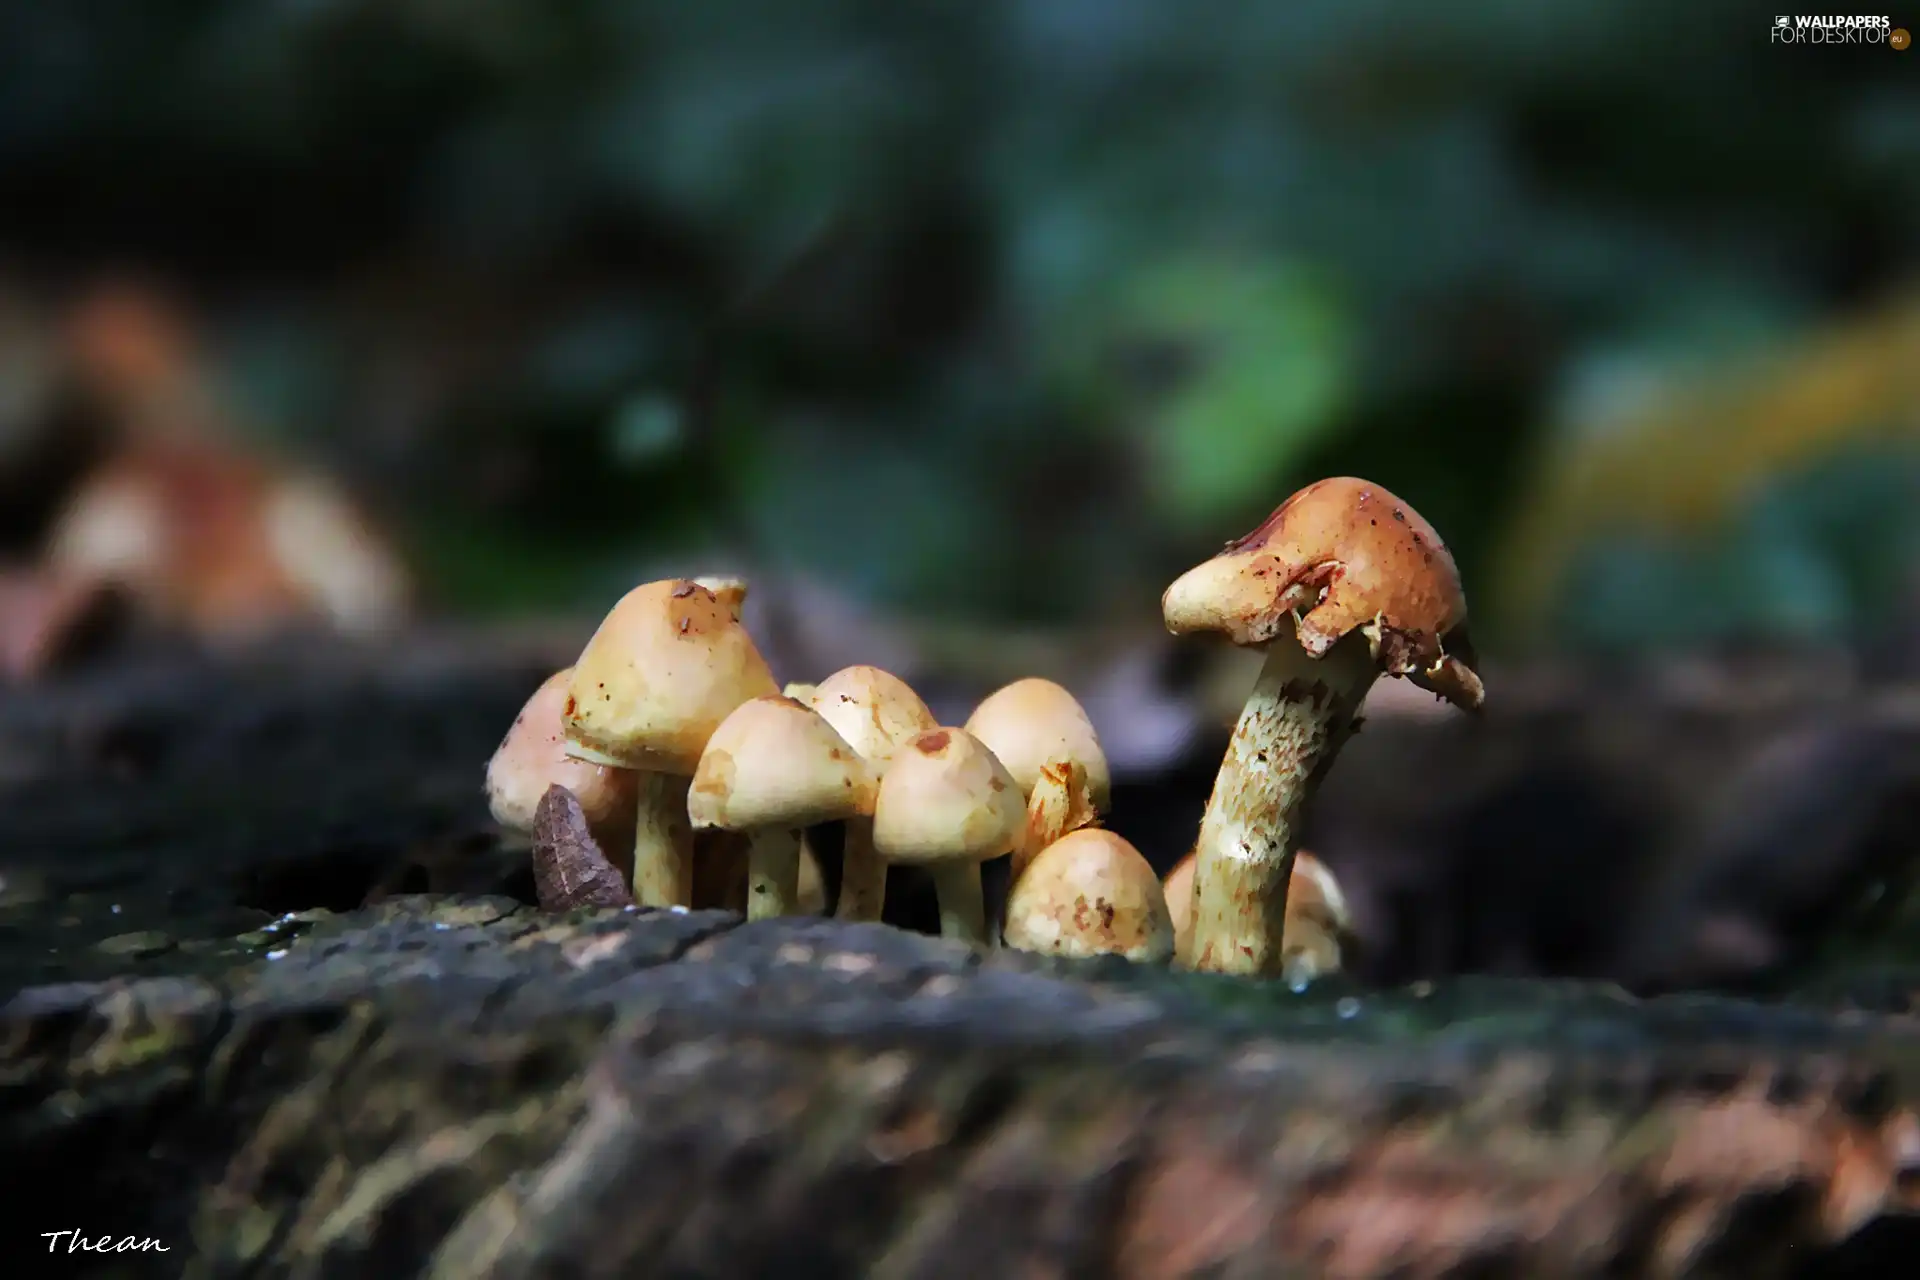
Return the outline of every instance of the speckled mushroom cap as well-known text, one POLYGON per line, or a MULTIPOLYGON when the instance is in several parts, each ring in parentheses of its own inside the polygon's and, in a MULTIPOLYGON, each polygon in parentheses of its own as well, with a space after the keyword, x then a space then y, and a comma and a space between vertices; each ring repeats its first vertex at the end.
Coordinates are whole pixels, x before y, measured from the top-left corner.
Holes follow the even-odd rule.
POLYGON ((693 776, 688 795, 688 813, 694 827, 750 831, 765 827, 802 827, 872 813, 876 788, 867 764, 825 720, 807 706, 780 694, 741 703, 715 730, 693 776))
POLYGON ((1319 658, 1349 632, 1362 629, 1384 674, 1406 677, 1465 709, 1478 709, 1484 694, 1466 635, 1467 606, 1455 563, 1439 535, 1415 510, 1382 487, 1357 478, 1339 477, 1319 481, 1296 492, 1253 531, 1229 544, 1221 553, 1179 577, 1163 595, 1163 617, 1173 633, 1218 632, 1240 646, 1270 643, 1297 614, 1296 636, 1303 650, 1319 658))
POLYGON ((573 669, 567 668, 553 674, 535 691, 516 718, 486 768, 486 788, 492 815, 504 828, 526 836, 533 831, 536 808, 550 785, 565 787, 578 800, 588 822, 599 829, 633 822, 637 795, 636 774, 568 757, 562 723, 562 708, 573 669))
POLYGON ((1025 808, 1019 787, 1001 762, 972 735, 957 727, 941 727, 915 736, 895 752, 881 782, 874 814, 874 849, 889 862, 926 865, 955 862, 982 862, 1009 852, 1025 827, 1025 808))
POLYGON ((1024 951, 1080 957, 1115 953, 1140 962, 1166 962, 1174 953, 1175 931, 1163 890, 1150 865, 1132 844, 1106 829, 1086 828, 1063 837, 1038 853, 1010 891, 1004 934, 1007 945, 1024 951))
POLYGON ((1035 677, 1014 681, 991 694, 976 707, 965 727, 1000 759, 1027 795, 1031 795, 1043 767, 1067 760, 1082 766, 1095 809, 1104 813, 1110 806, 1110 774, 1107 760, 1085 709, 1066 688, 1050 680, 1035 677))
POLYGON ((577 758, 630 769, 691 776, 714 729, 732 710, 748 699, 778 693, 778 686, 749 634, 715 594, 689 580, 663 580, 635 588, 609 612, 577 661, 562 710, 569 754, 577 758))
POLYGON ((809 702, 861 756, 884 766, 902 743, 937 727, 936 719, 919 695, 901 679, 878 667, 857 664, 835 672, 815 687, 809 702))

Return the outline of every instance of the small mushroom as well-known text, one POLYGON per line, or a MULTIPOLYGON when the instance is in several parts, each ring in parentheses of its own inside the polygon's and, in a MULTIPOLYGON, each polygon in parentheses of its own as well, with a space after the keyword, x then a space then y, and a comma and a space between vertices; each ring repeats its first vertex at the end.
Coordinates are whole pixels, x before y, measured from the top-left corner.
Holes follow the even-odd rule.
POLYGON ((1280 972, 1287 892, 1303 806, 1351 732, 1361 700, 1380 674, 1402 676, 1468 710, 1478 709, 1484 695, 1466 638, 1467 604, 1452 557, 1434 529, 1408 505, 1378 485, 1347 477, 1319 481, 1295 493, 1257 528, 1172 583, 1163 596, 1163 619, 1173 634, 1216 633, 1239 646, 1265 649, 1265 662, 1237 722, 1196 839, 1192 931, 1181 962, 1200 970, 1268 975, 1280 972))
POLYGON ((1291 879, 1283 946, 1283 975, 1289 982, 1302 983, 1340 971, 1344 961, 1357 946, 1351 913, 1344 894, 1332 872, 1321 860, 1302 850, 1297 857, 1291 879))
POLYGON ((1064 686, 1039 677, 1016 680, 991 694, 978 705, 965 727, 997 756, 1019 784, 1028 806, 1026 832, 1013 855, 1011 871, 1015 883, 1032 857, 1068 833, 1092 823, 1110 807, 1111 784, 1108 763, 1093 726, 1083 707, 1064 686))
POLYGON ((1174 954, 1175 932, 1163 891, 1149 864, 1132 844, 1111 831, 1086 827, 1062 837, 1036 854, 1010 892, 1004 936, 1008 946, 1024 951, 1082 958, 1115 953, 1137 962, 1166 963, 1174 954))
MULTIPOLYGON (((1346 898, 1331 870, 1311 852, 1301 849, 1296 855, 1290 881, 1282 946, 1282 976, 1290 982, 1300 983, 1340 971, 1358 944, 1346 898)), ((1170 871, 1164 882, 1164 892, 1174 928, 1177 946, 1184 946, 1190 930, 1194 858, 1191 853, 1170 871)))
MULTIPOLYGON (((877 667, 857 664, 834 673, 815 687, 809 702, 871 766, 877 776, 882 776, 898 748, 909 739, 938 727, 936 719, 921 698, 903 680, 877 667)), ((836 918, 851 921, 879 921, 883 916, 886 882, 886 862, 875 852, 871 817, 855 817, 845 823, 841 887, 835 909, 836 918)))
POLYGON ((776 692, 777 686, 753 639, 714 593, 688 580, 665 580, 636 587, 611 609, 575 663, 561 711, 569 756, 638 774, 633 869, 634 896, 641 906, 690 905, 692 834, 687 819, 687 785, 715 728, 742 702, 776 692))
POLYGON ((714 730, 692 779, 687 808, 694 828, 740 831, 749 837, 747 916, 752 920, 800 913, 801 833, 806 826, 873 813, 876 787, 867 765, 826 720, 805 705, 780 695, 770 695, 743 702, 714 730))
POLYGON ((520 711, 487 766, 485 783, 491 814, 505 832, 522 840, 533 835, 537 808, 551 785, 563 786, 575 799, 599 844, 614 864, 629 872, 638 789, 636 774, 568 756, 561 714, 573 669, 565 668, 551 676, 538 687, 520 711))
POLYGON ((886 861, 927 867, 933 877, 940 911, 942 936, 989 945, 978 864, 1010 852, 1023 830, 1025 813, 1017 783, 991 751, 960 727, 941 727, 915 736, 896 751, 882 778, 873 819, 873 844, 886 861))

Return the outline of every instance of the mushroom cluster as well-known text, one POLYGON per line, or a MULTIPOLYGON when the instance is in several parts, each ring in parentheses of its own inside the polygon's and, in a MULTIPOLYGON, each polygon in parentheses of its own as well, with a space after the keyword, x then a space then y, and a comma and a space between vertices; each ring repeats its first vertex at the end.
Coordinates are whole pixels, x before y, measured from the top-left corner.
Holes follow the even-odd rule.
POLYGON ((604 904, 611 873, 628 880, 637 907, 736 906, 754 920, 828 909, 807 828, 839 823, 844 849, 835 916, 846 921, 880 921, 890 865, 923 867, 935 884, 943 937, 1076 958, 1100 955, 1303 982, 1338 969, 1353 943, 1351 919, 1332 871, 1297 845, 1303 807, 1355 726, 1364 694, 1380 675, 1404 677, 1464 709, 1478 709, 1483 695, 1465 633, 1466 605, 1453 559, 1433 528, 1397 497, 1363 480, 1336 477, 1298 491, 1252 532, 1176 580, 1162 598, 1163 621, 1173 634, 1211 633, 1264 652, 1265 663, 1238 720, 1191 852, 1162 884, 1139 849, 1101 824, 1111 805, 1111 773, 1090 717, 1069 691, 1048 679, 1020 679, 984 698, 963 726, 942 725, 915 691, 891 672, 858 664, 810 682, 779 685, 740 617, 748 585, 740 579, 676 579, 642 584, 614 605, 574 664, 536 690, 487 768, 493 814, 507 832, 533 837, 535 856, 579 858, 598 845, 610 874, 535 868, 560 905, 604 904), (1006 855, 1012 873, 1004 920, 987 919, 980 865, 1006 855), (591 897, 566 898, 570 885, 591 886, 591 897))

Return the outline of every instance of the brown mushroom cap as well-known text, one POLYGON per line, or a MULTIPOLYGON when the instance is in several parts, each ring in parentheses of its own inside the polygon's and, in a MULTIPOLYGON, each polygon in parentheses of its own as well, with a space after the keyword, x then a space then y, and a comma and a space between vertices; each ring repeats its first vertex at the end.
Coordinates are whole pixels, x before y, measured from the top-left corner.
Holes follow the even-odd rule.
POLYGON ((879 667, 855 664, 834 673, 815 686, 808 701, 863 758, 884 765, 903 742, 937 727, 937 720, 918 694, 902 680, 879 667))
POLYGON ((1161 885, 1146 860, 1132 844, 1107 829, 1087 828, 1070 833, 1038 853, 1012 888, 1007 905, 1005 936, 1008 945, 1024 951, 1080 957, 1115 953, 1136 961, 1165 962, 1173 955, 1175 932, 1161 885))
POLYGON ((802 704, 779 694, 743 702, 715 729, 690 783, 688 815, 696 829, 717 828, 747 831, 772 827, 797 828, 872 813, 876 787, 866 763, 819 714, 802 704))
MULTIPOLYGON (((624 827, 626 841, 630 842, 637 801, 636 774, 568 757, 561 713, 573 669, 565 668, 546 679, 524 705, 487 766, 486 787, 492 816, 506 829, 524 835, 533 833, 538 805, 551 785, 564 786, 578 801, 587 821, 601 835, 624 827)), ((616 857, 627 850, 613 849, 616 857)))
POLYGON ((1174 582, 1163 595, 1164 622, 1172 633, 1217 632, 1243 647, 1266 645, 1292 624, 1301 649, 1318 658, 1356 628, 1365 632, 1383 673, 1405 677, 1464 708, 1477 709, 1484 695, 1466 634, 1467 606, 1454 559, 1435 530, 1411 507, 1380 486, 1354 477, 1337 477, 1310 484, 1282 503, 1262 524, 1174 582))
POLYGON ((1104 813, 1110 806, 1110 774, 1107 760, 1085 709, 1069 691, 1051 680, 1035 677, 1014 681, 991 694, 978 705, 964 727, 996 755, 1020 785, 1023 793, 1030 797, 1044 767, 1068 760, 1082 767, 1095 809, 1104 813))
POLYGON ((962 862, 983 862, 1010 851, 1024 829, 1025 809, 1018 785, 995 755, 964 729, 943 726, 916 736, 895 752, 881 782, 874 814, 873 847, 890 862, 925 865, 962 862))
POLYGON ((710 591, 689 580, 663 580, 636 588, 610 610, 576 663, 563 709, 569 755, 622 768, 686 776, 693 773, 713 731, 728 714, 748 699, 777 693, 778 686, 754 642, 725 604, 710 591))

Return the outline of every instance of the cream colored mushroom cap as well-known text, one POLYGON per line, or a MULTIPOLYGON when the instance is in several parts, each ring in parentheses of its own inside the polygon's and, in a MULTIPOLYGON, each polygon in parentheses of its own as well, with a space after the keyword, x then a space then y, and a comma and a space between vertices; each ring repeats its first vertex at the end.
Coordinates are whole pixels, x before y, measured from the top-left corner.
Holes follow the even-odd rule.
POLYGON ((1025 808, 1019 788, 1002 763, 964 728, 940 727, 913 737, 896 751, 880 784, 874 815, 873 848, 888 862, 926 865, 955 862, 983 862, 1011 851, 1024 828, 1025 808))
POLYGON ((1010 891, 1004 936, 1009 946, 1025 951, 1076 957, 1115 954, 1137 961, 1157 963, 1168 961, 1174 953, 1175 933, 1164 892, 1149 863, 1129 841, 1106 829, 1085 828, 1063 837, 1038 853, 1010 891))
POLYGON ((868 665, 851 665, 832 674, 815 686, 809 702, 864 758, 885 766, 903 742, 938 727, 935 717, 917 693, 900 678, 880 668, 868 665))
POLYGON ((1014 681, 991 694, 976 707, 965 727, 998 756, 1021 787, 1023 794, 1031 796, 1041 771, 1047 764, 1070 760, 1082 765, 1096 811, 1105 812, 1110 808, 1111 781, 1108 763, 1091 722, 1082 706, 1067 689, 1050 680, 1034 677, 1014 681))
POLYGON ((713 731, 726 716, 747 699, 778 693, 778 686, 749 634, 715 594, 689 580, 665 580, 636 587, 609 612, 576 662, 563 709, 569 754, 581 759, 636 770, 691 776, 713 731))
POLYGON ((576 796, 589 823, 597 827, 633 822, 637 800, 637 775, 567 756, 561 713, 573 670, 569 667, 553 674, 532 694, 512 724, 486 768, 486 787, 491 813, 502 827, 523 835, 532 833, 536 806, 550 785, 559 784, 576 796))
POLYGON ((1484 696, 1466 634, 1467 604, 1455 562, 1435 529, 1405 502, 1378 485, 1352 477, 1334 477, 1306 486, 1282 503, 1258 527, 1175 580, 1163 595, 1163 621, 1173 633, 1216 632, 1240 646, 1264 645, 1291 629, 1304 651, 1318 658, 1351 631, 1363 630, 1383 673, 1408 678, 1466 709, 1478 708, 1484 696))
POLYGON ((772 827, 801 827, 873 813, 875 786, 868 764, 815 711, 781 694, 756 698, 740 705, 715 729, 690 783, 687 810, 694 827, 747 831, 772 827))

